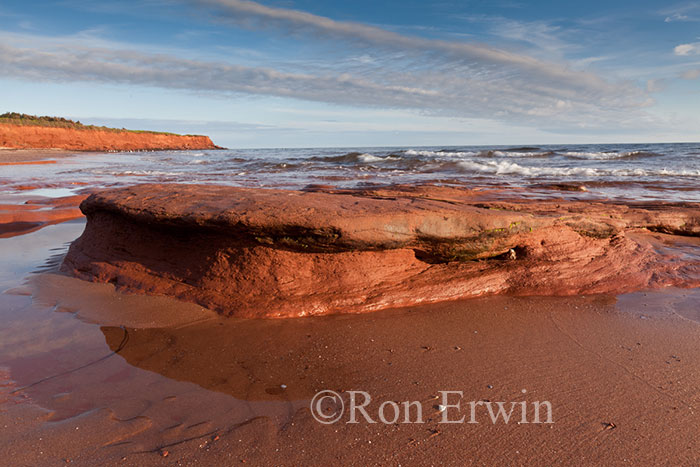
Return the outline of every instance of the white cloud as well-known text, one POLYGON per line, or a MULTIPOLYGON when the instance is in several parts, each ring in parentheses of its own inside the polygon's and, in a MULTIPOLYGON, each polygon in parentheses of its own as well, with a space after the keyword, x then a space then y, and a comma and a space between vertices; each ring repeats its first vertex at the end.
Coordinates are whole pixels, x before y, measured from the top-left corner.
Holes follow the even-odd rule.
POLYGON ((678 56, 683 56, 696 55, 700 54, 700 42, 696 42, 694 43, 680 44, 674 48, 674 54, 678 56))
POLYGON ((676 21, 690 21, 691 19, 689 16, 678 13, 675 13, 671 15, 666 17, 664 21, 668 23, 676 21))

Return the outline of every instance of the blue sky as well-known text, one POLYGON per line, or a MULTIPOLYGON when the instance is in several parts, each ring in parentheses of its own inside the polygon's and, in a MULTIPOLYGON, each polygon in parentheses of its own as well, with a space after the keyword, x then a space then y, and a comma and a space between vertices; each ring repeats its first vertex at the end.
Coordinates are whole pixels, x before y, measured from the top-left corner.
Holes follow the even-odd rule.
POLYGON ((700 141, 700 2, 603 1, 573 2, 373 0, 338 1, 298 0, 140 0, 92 1, 88 0, 26 1, 4 0, 0 5, 0 110, 74 117, 84 122, 131 128, 210 134, 217 143, 230 147, 276 147, 573 143, 582 142, 633 142, 700 141))

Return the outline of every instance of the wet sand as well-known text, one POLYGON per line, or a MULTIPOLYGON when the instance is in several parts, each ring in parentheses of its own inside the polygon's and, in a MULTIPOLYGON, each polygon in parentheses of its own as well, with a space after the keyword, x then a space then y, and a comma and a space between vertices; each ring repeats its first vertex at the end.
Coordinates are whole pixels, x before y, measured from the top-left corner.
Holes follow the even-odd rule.
POLYGON ((14 165, 31 164, 56 163, 55 159, 75 155, 75 152, 61 149, 20 149, 0 148, 0 165, 14 165))
POLYGON ((0 148, 0 166, 6 166, 4 176, 11 175, 6 179, 0 181, 0 239, 26 234, 50 225, 83 217, 78 206, 90 191, 84 189, 84 183, 74 182, 60 185, 47 180, 44 166, 56 164, 62 159, 73 157, 76 152, 57 149, 14 149, 0 148), (31 170, 39 170, 29 183, 17 183, 12 176, 14 170, 21 170, 19 166, 36 166, 31 170))
POLYGON ((336 463, 368 465, 495 464, 697 464, 699 459, 700 359, 700 290, 669 289, 618 296, 603 295, 562 298, 492 297, 373 313, 276 321, 225 319, 165 297, 123 296, 105 284, 90 284, 55 274, 68 243, 82 232, 83 220, 47 226, 27 235, 0 239, 0 250, 5 264, 0 281, 0 313, 0 428, 0 457, 18 465, 161 465, 181 464, 325 465, 336 463), (376 414, 381 401, 421 401, 424 424, 346 424, 347 417, 332 426, 317 423, 308 407, 315 392, 328 388, 348 397, 348 391, 363 390, 373 396, 367 412, 376 414), (462 406, 471 401, 551 401, 554 424, 492 423, 484 413, 477 424, 441 424, 435 396, 446 390, 463 391, 462 406))
POLYGON ((83 194, 71 194, 67 196, 53 197, 31 193, 59 191, 63 189, 31 189, 25 194, 0 195, 0 238, 7 238, 30 233, 46 226, 84 217, 82 213, 78 207, 81 201, 89 195, 87 191, 83 194))

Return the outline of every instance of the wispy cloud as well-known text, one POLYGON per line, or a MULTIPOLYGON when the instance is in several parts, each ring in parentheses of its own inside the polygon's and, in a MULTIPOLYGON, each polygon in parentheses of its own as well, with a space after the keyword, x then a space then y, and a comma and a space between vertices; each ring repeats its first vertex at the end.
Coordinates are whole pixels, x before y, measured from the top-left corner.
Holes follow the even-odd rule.
POLYGON ((695 22, 700 21, 700 2, 688 2, 664 9, 659 12, 662 16, 666 16, 664 20, 666 23, 677 22, 695 22))
POLYGON ((362 75, 310 70, 304 73, 290 72, 283 69, 242 66, 223 61, 205 61, 186 59, 168 54, 155 54, 119 48, 89 47, 77 42, 24 36, 17 45, 5 35, 0 42, 0 75, 41 81, 114 83, 208 92, 226 95, 247 94, 285 97, 336 104, 376 108, 394 108, 413 109, 432 114, 471 117, 496 118, 514 121, 550 119, 562 124, 573 124, 592 117, 602 125, 612 122, 620 122, 622 115, 645 104, 645 94, 633 87, 608 85, 607 92, 581 92, 562 83, 559 87, 504 75, 481 73, 456 65, 452 71, 430 69, 410 71, 379 66, 367 68, 362 75))
POLYGON ((682 79, 690 80, 694 80, 700 78, 700 69, 691 69, 693 70, 688 70, 684 72, 680 75, 682 79))
POLYGON ((646 86, 647 92, 651 93, 655 93, 663 91, 666 88, 666 84, 665 80, 661 79, 651 79, 647 81, 646 86))
POLYGON ((678 56, 682 56, 699 55, 700 53, 700 42, 696 42, 694 43, 680 44, 674 48, 674 54, 678 56))
POLYGON ((668 23, 676 21, 688 21, 692 19, 687 15, 682 14, 678 13, 674 13, 671 15, 666 17, 664 21, 664 22, 668 23))
POLYGON ((296 35, 306 34, 327 39, 347 40, 356 43, 363 43, 379 48, 398 50, 407 55, 426 55, 435 59, 436 55, 449 63, 482 68, 497 67, 502 71, 509 71, 513 74, 525 75, 554 87, 565 85, 568 89, 575 88, 581 91, 594 94, 611 92, 614 87, 594 74, 573 70, 564 64, 540 60, 527 55, 512 52, 480 44, 439 40, 401 34, 376 27, 352 22, 340 21, 292 9, 271 7, 247 0, 192 0, 198 4, 203 4, 218 8, 217 19, 225 18, 239 26, 258 28, 264 27, 285 30, 296 35))
POLYGON ((1 75, 53 81, 70 81, 77 80, 134 84, 170 88, 282 96, 324 101, 329 100, 370 104, 373 99, 365 97, 369 94, 381 94, 386 105, 403 105, 426 96, 437 96, 437 91, 416 87, 376 83, 349 75, 329 76, 318 76, 309 74, 287 73, 272 69, 240 66, 223 63, 189 60, 167 55, 147 54, 131 50, 120 50, 75 46, 71 48, 47 46, 41 49, 13 47, 5 44, 0 44, 1 75))
MULTIPOLYGON (((525 54, 469 42, 442 40, 402 34, 375 26, 335 20, 297 10, 271 7, 247 0, 190 0, 211 9, 217 19, 248 28, 271 28, 275 32, 311 37, 316 43, 342 41, 344 53, 321 59, 291 57, 288 61, 266 62, 265 66, 242 65, 228 54, 205 60, 188 58, 193 55, 172 50, 160 54, 138 44, 89 42, 76 38, 0 34, 0 75, 40 81, 115 83, 211 93, 228 96, 245 94, 282 97, 364 108, 409 109, 431 115, 489 118, 521 124, 540 122, 562 126, 623 126, 652 102, 648 94, 650 90, 629 82, 611 82, 594 73, 577 70, 565 62, 542 60, 525 54)), ((544 25, 530 44, 545 44, 556 32, 556 28, 544 25)), ((510 33, 513 39, 528 41, 525 29, 515 29, 510 33)))
POLYGON ((530 46, 533 52, 546 54, 550 56, 562 56, 562 52, 577 48, 577 44, 564 40, 562 36, 571 32, 565 30, 551 21, 538 20, 532 21, 516 20, 501 16, 471 15, 460 17, 472 24, 486 25, 491 36, 501 38, 514 43, 526 44, 530 46))

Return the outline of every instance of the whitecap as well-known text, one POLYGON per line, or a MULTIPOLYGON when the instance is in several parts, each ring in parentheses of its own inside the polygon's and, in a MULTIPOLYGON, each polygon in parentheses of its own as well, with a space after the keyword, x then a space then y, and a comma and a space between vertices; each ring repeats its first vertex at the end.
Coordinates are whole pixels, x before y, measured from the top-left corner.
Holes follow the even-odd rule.
POLYGON ((411 156, 436 157, 469 157, 474 156, 478 154, 477 152, 469 151, 440 151, 418 150, 414 150, 410 149, 405 151, 405 154, 411 156))
POLYGON ((358 155, 357 158, 360 162, 368 163, 373 162, 377 162, 385 160, 385 158, 366 153, 365 153, 358 155))
POLYGON ((575 167, 569 168, 547 167, 526 167, 510 161, 487 161, 483 162, 465 161, 457 163, 460 167, 469 171, 474 171, 484 173, 490 173, 498 175, 509 175, 514 174, 528 176, 548 175, 565 176, 578 175, 595 176, 600 175, 599 169, 575 167))

